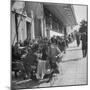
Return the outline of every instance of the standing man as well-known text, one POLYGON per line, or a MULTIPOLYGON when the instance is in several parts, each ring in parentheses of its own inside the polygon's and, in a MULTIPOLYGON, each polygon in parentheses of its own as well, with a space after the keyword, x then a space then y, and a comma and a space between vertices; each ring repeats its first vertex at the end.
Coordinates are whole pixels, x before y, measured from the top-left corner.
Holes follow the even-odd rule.
POLYGON ((50 62, 51 68, 55 69, 56 72, 59 73, 58 66, 57 59, 61 54, 61 52, 56 43, 57 43, 57 40, 53 38, 51 38, 51 44, 48 49, 48 58, 50 62))
POLYGON ((81 35, 82 47, 82 51, 83 57, 86 57, 87 53, 87 36, 86 32, 83 32, 81 35))
POLYGON ((79 46, 80 42, 80 36, 79 32, 76 31, 76 38, 77 46, 79 46))
POLYGON ((81 34, 82 47, 83 58, 84 57, 86 57, 87 53, 87 21, 83 20, 79 23, 81 24, 79 30, 79 31, 81 34))

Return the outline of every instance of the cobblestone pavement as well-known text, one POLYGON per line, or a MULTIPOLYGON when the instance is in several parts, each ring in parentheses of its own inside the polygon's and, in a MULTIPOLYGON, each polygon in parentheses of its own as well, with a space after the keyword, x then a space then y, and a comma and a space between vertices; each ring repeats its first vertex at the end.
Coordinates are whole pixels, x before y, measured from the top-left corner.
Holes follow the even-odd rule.
MULTIPOLYGON (((57 75, 57 79, 55 80, 53 85, 52 86, 61 86, 74 85, 86 85, 87 83, 87 78, 88 80, 87 75, 87 64, 88 66, 87 62, 87 58, 83 58, 82 56, 81 45, 78 47, 77 47, 75 42, 71 43, 73 44, 70 44, 66 51, 66 53, 64 54, 62 62, 59 64, 60 73, 61 74, 57 75)), ((34 83, 36 82, 32 82, 28 81, 30 82, 23 83, 15 86, 18 88, 22 88, 20 87, 25 88, 29 88, 44 87, 50 87, 51 85, 49 84, 51 83, 46 83, 42 81, 43 82, 36 83, 38 82, 34 83)))

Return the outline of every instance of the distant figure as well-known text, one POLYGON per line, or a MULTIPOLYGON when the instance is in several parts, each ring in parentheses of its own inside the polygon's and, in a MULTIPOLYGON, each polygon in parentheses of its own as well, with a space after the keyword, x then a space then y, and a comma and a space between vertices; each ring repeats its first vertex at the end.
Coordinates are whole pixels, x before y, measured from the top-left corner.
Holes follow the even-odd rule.
POLYGON ((87 36, 86 32, 82 33, 81 35, 82 47, 83 58, 84 57, 86 57, 87 53, 87 36))
POLYGON ((66 45, 68 48, 68 46, 69 41, 67 37, 66 39, 66 45))
POLYGON ((77 46, 81 45, 80 44, 80 36, 79 32, 76 32, 76 38, 77 46))
POLYGON ((73 33, 71 33, 72 41, 74 41, 74 37, 73 33))
POLYGON ((68 36, 69 44, 71 42, 70 33, 68 36))
POLYGON ((80 22, 80 26, 79 31, 81 34, 82 47, 83 58, 84 57, 86 57, 87 53, 87 32, 88 28, 87 30, 88 25, 86 24, 88 24, 87 21, 83 20, 80 22))

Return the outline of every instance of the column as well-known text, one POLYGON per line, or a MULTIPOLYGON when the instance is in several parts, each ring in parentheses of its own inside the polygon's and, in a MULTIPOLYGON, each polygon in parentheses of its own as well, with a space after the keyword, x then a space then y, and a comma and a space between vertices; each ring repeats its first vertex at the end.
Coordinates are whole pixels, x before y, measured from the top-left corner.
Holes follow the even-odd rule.
POLYGON ((17 41, 18 43, 18 27, 20 26, 17 25, 18 21, 17 18, 18 16, 15 12, 15 19, 16 29, 17 41))
POLYGON ((35 34, 34 29, 35 31, 34 26, 34 17, 32 9, 31 12, 31 19, 32 17, 31 26, 31 40, 34 39, 35 39, 35 34))
POLYGON ((44 27, 43 32, 43 36, 46 37, 47 37, 46 30, 46 22, 44 17, 43 25, 44 27))
POLYGON ((41 29, 42 37, 44 37, 44 29, 43 18, 41 18, 41 29))
POLYGON ((65 44, 65 52, 66 50, 66 37, 67 33, 66 26, 64 26, 64 32, 65 44))
POLYGON ((15 21, 15 14, 11 13, 11 44, 14 45, 17 41, 16 29, 16 25, 15 27, 16 24, 15 21))

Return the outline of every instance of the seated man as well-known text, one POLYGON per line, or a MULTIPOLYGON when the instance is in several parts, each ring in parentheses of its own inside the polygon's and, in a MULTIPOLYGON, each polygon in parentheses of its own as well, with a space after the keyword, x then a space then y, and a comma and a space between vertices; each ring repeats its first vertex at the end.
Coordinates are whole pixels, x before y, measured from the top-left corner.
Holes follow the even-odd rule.
POLYGON ((37 55, 35 55, 35 51, 36 52, 38 47, 35 46, 31 48, 33 49, 29 51, 29 52, 23 61, 25 70, 27 75, 30 76, 30 74, 32 70, 31 66, 33 65, 37 65, 37 55))

